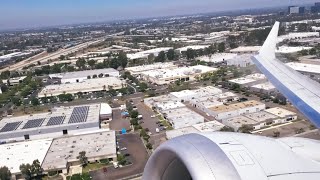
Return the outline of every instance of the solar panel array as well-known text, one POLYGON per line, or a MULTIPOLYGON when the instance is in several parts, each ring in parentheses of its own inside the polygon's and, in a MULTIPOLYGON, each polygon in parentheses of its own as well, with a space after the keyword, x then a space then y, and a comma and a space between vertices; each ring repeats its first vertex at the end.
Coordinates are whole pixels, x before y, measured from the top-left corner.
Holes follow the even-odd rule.
POLYGON ((74 123, 78 123, 85 122, 87 119, 89 108, 89 106, 84 106, 80 107, 76 107, 74 108, 72 113, 68 122, 70 124, 74 123))
POLYGON ((33 128, 40 127, 45 119, 46 118, 42 118, 40 119, 35 119, 27 121, 27 122, 23 127, 22 129, 28 129, 33 128))
POLYGON ((0 132, 7 132, 16 130, 21 123, 23 122, 21 121, 18 122, 8 123, 0 130, 0 132))
POLYGON ((54 117, 50 117, 50 118, 47 124, 46 125, 46 126, 50 126, 59 125, 63 123, 66 117, 67 116, 56 116, 54 117))

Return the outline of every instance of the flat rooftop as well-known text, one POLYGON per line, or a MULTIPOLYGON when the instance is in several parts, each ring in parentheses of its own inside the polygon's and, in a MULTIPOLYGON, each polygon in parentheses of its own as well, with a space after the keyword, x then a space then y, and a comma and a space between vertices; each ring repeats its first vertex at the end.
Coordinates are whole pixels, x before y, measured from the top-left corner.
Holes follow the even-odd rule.
POLYGON ((165 63, 156 63, 148 65, 136 66, 132 67, 128 67, 124 70, 131 72, 133 74, 135 74, 145 71, 159 69, 167 69, 174 68, 178 67, 176 66, 171 62, 167 62, 165 63))
POLYGON ((168 120, 172 123, 175 129, 190 126, 196 124, 203 123, 204 121, 204 117, 193 111, 187 108, 179 108, 177 109, 172 109, 165 111, 162 112, 167 119, 168 120))
POLYGON ((61 94, 68 93, 74 94, 80 92, 90 92, 108 90, 111 85, 114 89, 118 89, 122 88, 122 86, 126 84, 126 82, 122 80, 121 80, 117 77, 104 77, 106 78, 101 78, 87 79, 81 82, 75 83, 63 84, 59 84, 49 85, 43 88, 39 94, 38 95, 39 97, 52 96, 56 96, 61 94))
POLYGON ((238 47, 229 51, 232 53, 243 52, 250 52, 250 53, 254 52, 258 52, 260 50, 261 46, 242 46, 238 47))
POLYGON ((65 137, 54 139, 43 162, 42 166, 44 170, 57 169, 66 168, 67 162, 71 162, 78 161, 77 157, 81 151, 85 151, 88 159, 98 157, 108 156, 112 157, 116 157, 116 140, 115 131, 101 131, 103 132, 85 134, 65 137))
POLYGON ((230 82, 242 85, 255 82, 257 81, 266 79, 265 75, 258 73, 254 74, 248 75, 247 76, 234 79, 228 81, 230 82))
POLYGON ((162 102, 159 102, 155 103, 155 107, 156 107, 161 111, 165 111, 174 109, 178 108, 185 107, 185 105, 179 101, 166 101, 162 102))
POLYGON ((107 68, 105 69, 99 69, 91 70, 79 71, 63 73, 56 74, 52 74, 48 75, 52 78, 53 77, 57 77, 63 79, 83 78, 87 78, 87 76, 90 76, 102 74, 110 74, 108 75, 112 76, 116 74, 119 76, 119 71, 116 70, 112 68, 107 68))
POLYGON ((195 45, 191 46, 186 46, 181 48, 175 49, 178 51, 183 52, 188 50, 189 49, 197 50, 202 49, 204 49, 210 46, 208 45, 195 45))
POLYGON ((189 126, 187 127, 171 130, 166 131, 166 135, 167 139, 170 139, 180 136, 193 133, 199 133, 199 131, 195 128, 193 126, 189 126))
POLYGON ((155 70, 145 71, 140 74, 142 74, 148 77, 151 77, 159 79, 163 79, 179 77, 186 77, 192 75, 197 75, 206 73, 211 72, 217 71, 219 69, 201 65, 197 65, 195 66, 185 67, 181 67, 173 69, 159 69, 155 70))
POLYGON ((99 122, 100 104, 89 104, 87 105, 78 106, 62 107, 56 107, 51 110, 51 112, 13 117, 9 117, 5 118, 0 121, 0 134, 10 133, 18 131, 20 132, 34 130, 43 130, 59 126, 67 126, 71 124, 78 123, 84 123, 99 122))
POLYGON ((263 103, 253 100, 249 100, 251 101, 239 102, 241 103, 230 104, 229 106, 234 108, 235 109, 242 109, 250 107, 256 107, 254 106, 264 105, 263 103))
POLYGON ((221 123, 217 121, 209 121, 211 122, 207 122, 199 124, 198 124, 192 126, 200 132, 213 132, 218 131, 225 126, 226 125, 224 125, 221 123))
POLYGON ((0 167, 4 166, 8 167, 12 174, 16 174, 21 172, 20 171, 19 166, 22 164, 28 164, 26 163, 32 164, 33 161, 38 159, 41 165, 43 161, 52 142, 52 139, 41 139, 43 140, 38 140, 28 141, 13 143, 4 144, 0 145, 0 167))
POLYGON ((239 55, 232 53, 216 53, 218 54, 214 54, 210 56, 202 56, 197 58, 198 60, 208 62, 218 63, 221 62, 231 59, 235 58, 235 57, 239 55))
POLYGON ((278 107, 273 108, 267 109, 265 111, 272 114, 277 116, 281 118, 284 118, 290 116, 294 116, 298 115, 294 112, 278 107))
POLYGON ((267 82, 263 83, 252 86, 250 87, 264 90, 275 90, 276 89, 272 84, 271 82, 267 82))
POLYGON ((297 63, 291 62, 292 63, 287 63, 286 65, 293 69, 297 71, 304 72, 312 73, 316 74, 320 74, 320 65, 310 64, 301 63, 297 63))
POLYGON ((258 123, 258 122, 254 120, 244 116, 240 115, 241 116, 235 116, 237 117, 230 118, 226 120, 225 119, 226 124, 230 125, 229 126, 231 125, 232 127, 236 127, 236 129, 240 128, 243 125, 253 125, 258 123))
POLYGON ((193 96, 197 96, 197 93, 193 91, 189 90, 182 90, 184 91, 174 92, 169 93, 175 97, 180 98, 193 96))
POLYGON ((254 121, 259 122, 265 122, 263 121, 278 119, 279 117, 275 115, 265 111, 260 111, 258 112, 245 115, 244 116, 254 120, 254 121))

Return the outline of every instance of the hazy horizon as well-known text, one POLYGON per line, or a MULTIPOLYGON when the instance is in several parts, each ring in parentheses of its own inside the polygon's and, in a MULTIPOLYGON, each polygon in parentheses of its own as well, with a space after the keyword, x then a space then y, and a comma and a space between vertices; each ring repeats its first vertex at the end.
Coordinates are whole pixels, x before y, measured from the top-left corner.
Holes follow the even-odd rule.
POLYGON ((127 0, 70 0, 2 0, 0 7, 0 30, 26 28, 32 28, 83 23, 89 23, 137 18, 141 18, 190 14, 216 12, 245 9, 266 8, 271 7, 291 5, 298 5, 316 2, 320 0, 282 0, 280 3, 279 0, 201 0, 196 1, 192 0, 135 0, 137 1, 127 0))

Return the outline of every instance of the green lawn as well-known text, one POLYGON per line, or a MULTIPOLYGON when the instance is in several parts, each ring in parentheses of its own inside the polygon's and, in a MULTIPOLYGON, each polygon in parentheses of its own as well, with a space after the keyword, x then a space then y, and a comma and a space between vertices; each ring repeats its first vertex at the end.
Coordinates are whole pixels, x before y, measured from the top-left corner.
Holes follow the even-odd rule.
POLYGON ((106 164, 94 163, 90 164, 87 165, 87 166, 83 168, 82 172, 84 173, 88 173, 87 172, 95 170, 100 169, 106 166, 106 164))

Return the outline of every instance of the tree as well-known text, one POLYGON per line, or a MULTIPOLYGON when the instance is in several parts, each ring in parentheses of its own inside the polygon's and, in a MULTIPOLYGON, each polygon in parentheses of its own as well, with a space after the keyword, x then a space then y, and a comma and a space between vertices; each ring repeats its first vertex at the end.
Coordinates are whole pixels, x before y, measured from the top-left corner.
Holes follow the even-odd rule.
POLYGON ((30 180, 32 177, 32 173, 31 168, 32 168, 30 164, 22 164, 22 166, 21 164, 19 168, 21 172, 21 173, 26 180, 30 180))
POLYGON ((122 68, 125 68, 126 67, 128 63, 128 59, 126 54, 125 53, 121 51, 120 53, 119 51, 118 58, 118 59, 122 68))
POLYGON ((84 69, 85 67, 86 62, 84 58, 79 58, 76 62, 76 66, 81 69, 84 69))
POLYGON ((120 165, 125 165, 127 161, 124 155, 120 154, 117 156, 117 160, 120 165))
POLYGON ((66 57, 64 55, 60 55, 59 59, 62 60, 64 60, 66 57))
POLYGON ((35 97, 34 96, 31 100, 31 104, 34 106, 38 106, 40 104, 38 99, 35 97))
POLYGON ((85 151, 81 151, 80 153, 79 151, 79 156, 76 158, 79 159, 80 162, 83 167, 87 165, 88 163, 88 158, 86 156, 86 152, 85 151))
POLYGON ((218 51, 221 53, 225 51, 225 43, 223 42, 221 43, 219 43, 218 47, 218 51))
POLYGON ((164 51, 161 51, 158 55, 156 59, 155 58, 155 62, 165 62, 166 58, 166 55, 164 51))
POLYGON ((9 169, 5 166, 1 167, 0 168, 0 180, 10 180, 11 178, 11 173, 9 169))
POLYGON ((273 131, 273 137, 280 137, 280 132, 278 131, 273 131))
POLYGON ((22 103, 21 99, 18 97, 15 96, 11 98, 11 102, 16 106, 20 106, 22 103))
POLYGON ((90 60, 87 62, 88 64, 91 68, 92 69, 93 69, 96 63, 96 61, 94 60, 90 60))
POLYGON ((149 86, 145 83, 143 82, 139 84, 139 89, 141 92, 145 92, 148 87, 149 86))
POLYGON ((3 79, 8 79, 10 76, 10 71, 6 70, 7 71, 3 71, 0 76, 2 80, 3 79))
POLYGON ((186 55, 187 59, 190 60, 195 58, 195 51, 193 49, 189 48, 188 50, 187 48, 186 55))
POLYGON ((146 146, 147 148, 151 150, 153 148, 151 143, 147 143, 146 146))
POLYGON ((246 133, 250 134, 252 130, 253 132, 254 128, 252 126, 244 124, 244 125, 241 126, 238 130, 238 132, 245 133, 246 133))
POLYGON ((134 119, 135 118, 137 118, 139 114, 138 111, 134 111, 136 110, 132 111, 131 112, 130 117, 134 119))
POLYGON ((102 78, 104 75, 102 73, 97 76, 100 78, 102 78))
POLYGON ((148 57, 148 63, 151 64, 153 63, 155 58, 154 54, 149 54, 148 57))
POLYGON ((145 130, 146 129, 142 129, 140 132, 140 137, 144 137, 148 135, 147 134, 145 130))
POLYGON ((224 127, 220 129, 220 131, 225 132, 234 132, 235 131, 232 127, 226 126, 224 126, 224 127))
POLYGON ((167 57, 168 59, 169 60, 171 61, 175 59, 175 51, 173 49, 169 49, 167 53, 167 57))
POLYGON ((34 160, 31 166, 31 171, 32 175, 35 175, 37 177, 42 175, 43 171, 43 168, 42 170, 41 165, 38 159, 36 160, 34 160))

